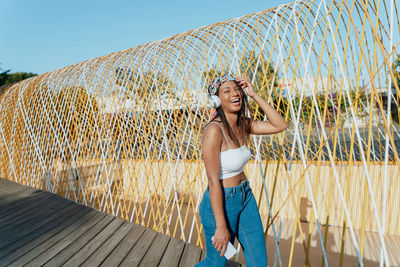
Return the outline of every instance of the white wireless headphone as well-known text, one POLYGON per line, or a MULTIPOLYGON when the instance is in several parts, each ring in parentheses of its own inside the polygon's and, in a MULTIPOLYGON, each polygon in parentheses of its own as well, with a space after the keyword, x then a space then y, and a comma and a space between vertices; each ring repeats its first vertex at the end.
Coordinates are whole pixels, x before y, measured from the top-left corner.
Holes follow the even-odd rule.
POLYGON ((217 108, 220 107, 221 103, 221 102, 220 98, 216 95, 212 95, 210 98, 210 103, 213 108, 217 108))

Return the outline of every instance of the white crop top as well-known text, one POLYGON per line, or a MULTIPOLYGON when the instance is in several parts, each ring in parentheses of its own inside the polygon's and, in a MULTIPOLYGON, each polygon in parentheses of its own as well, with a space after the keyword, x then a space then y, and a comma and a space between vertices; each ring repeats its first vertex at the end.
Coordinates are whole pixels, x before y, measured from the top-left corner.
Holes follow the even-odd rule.
POLYGON ((241 173, 243 171, 243 167, 250 159, 251 154, 249 150, 246 145, 236 148, 231 149, 228 141, 225 135, 223 128, 219 123, 215 122, 210 123, 215 123, 220 127, 224 137, 228 145, 229 149, 224 151, 220 151, 220 179, 224 179, 229 178, 241 173))

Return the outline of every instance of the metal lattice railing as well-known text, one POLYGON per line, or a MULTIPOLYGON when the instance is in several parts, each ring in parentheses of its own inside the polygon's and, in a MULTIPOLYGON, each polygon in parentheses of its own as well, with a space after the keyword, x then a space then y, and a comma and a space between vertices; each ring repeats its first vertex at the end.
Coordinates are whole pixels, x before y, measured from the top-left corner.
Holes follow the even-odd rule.
MULTIPOLYGON (((329 253, 337 252, 343 265, 343 255, 353 255, 362 266, 364 260, 373 260, 388 264, 399 264, 400 260, 389 253, 386 235, 400 235, 400 201, 399 56, 399 6, 395 0, 300 1, 206 26, 167 38, 63 68, 0 89, 0 176, 17 182, 53 192, 76 201, 203 247, 202 227, 197 212, 201 196, 208 182, 201 156, 202 127, 207 123, 212 110, 208 106, 205 87, 212 78, 223 73, 248 76, 260 94, 276 107, 290 124, 290 128, 283 133, 271 136, 253 136, 250 145, 253 157, 245 170, 258 202, 268 238, 273 238, 275 263, 283 264, 278 243, 284 239, 292 240, 287 264, 291 265, 295 253, 305 253, 305 264, 310 265, 310 247, 319 247, 322 252, 322 262, 327 265, 329 253), (366 235, 369 231, 377 233, 377 253, 366 252, 366 235), (333 229, 340 229, 331 241, 327 235, 333 229), (304 249, 299 252, 294 249, 298 242, 304 249), (310 223, 306 230, 302 225, 305 221, 310 223), (310 241, 312 234, 317 245, 310 241)), ((255 119, 265 119, 255 102, 249 102, 255 119)))

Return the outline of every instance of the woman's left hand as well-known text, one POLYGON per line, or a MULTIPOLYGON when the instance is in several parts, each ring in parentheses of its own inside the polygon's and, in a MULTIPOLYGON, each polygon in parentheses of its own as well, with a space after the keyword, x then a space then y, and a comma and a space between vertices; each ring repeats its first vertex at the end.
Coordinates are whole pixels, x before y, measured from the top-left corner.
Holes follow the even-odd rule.
POLYGON ((239 83, 242 88, 247 94, 249 96, 253 98, 256 93, 253 86, 251 82, 248 78, 243 76, 240 76, 235 78, 238 83, 239 83))

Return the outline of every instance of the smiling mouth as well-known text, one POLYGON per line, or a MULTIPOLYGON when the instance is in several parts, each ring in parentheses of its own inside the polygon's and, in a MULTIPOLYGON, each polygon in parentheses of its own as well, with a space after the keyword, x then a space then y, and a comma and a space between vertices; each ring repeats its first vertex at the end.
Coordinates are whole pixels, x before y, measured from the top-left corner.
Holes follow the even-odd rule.
POLYGON ((230 102, 232 103, 240 103, 240 99, 236 99, 232 101, 230 102))

